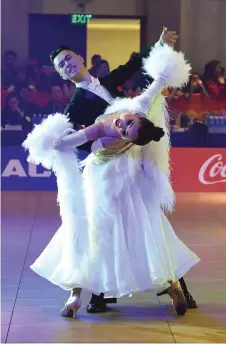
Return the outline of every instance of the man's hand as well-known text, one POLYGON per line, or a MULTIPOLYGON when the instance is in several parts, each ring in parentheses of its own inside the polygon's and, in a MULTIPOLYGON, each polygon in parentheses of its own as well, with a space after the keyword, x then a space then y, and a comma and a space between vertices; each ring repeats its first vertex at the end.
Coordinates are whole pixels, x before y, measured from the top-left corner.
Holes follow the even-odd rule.
POLYGON ((161 34, 160 39, 161 44, 166 44, 173 47, 175 44, 177 40, 178 36, 175 31, 168 31, 166 27, 163 27, 163 30, 161 34))

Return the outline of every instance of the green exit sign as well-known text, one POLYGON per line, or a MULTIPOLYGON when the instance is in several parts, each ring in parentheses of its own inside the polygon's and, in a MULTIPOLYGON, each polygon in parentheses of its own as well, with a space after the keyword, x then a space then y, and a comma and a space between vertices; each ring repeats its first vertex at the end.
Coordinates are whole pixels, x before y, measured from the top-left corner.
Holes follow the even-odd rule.
POLYGON ((91 21, 92 15, 90 14, 72 14, 71 17, 71 23, 74 24, 85 24, 89 23, 90 19, 91 21))

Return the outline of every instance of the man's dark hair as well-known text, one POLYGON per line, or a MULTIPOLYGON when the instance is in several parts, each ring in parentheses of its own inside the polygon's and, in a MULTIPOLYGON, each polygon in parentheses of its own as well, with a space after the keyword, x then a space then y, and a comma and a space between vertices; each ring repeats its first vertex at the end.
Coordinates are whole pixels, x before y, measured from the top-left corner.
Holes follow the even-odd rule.
POLYGON ((17 53, 14 51, 8 50, 10 51, 6 51, 4 54, 4 58, 5 58, 10 55, 12 55, 16 60, 17 58, 17 53))
POLYGON ((60 46, 55 50, 52 51, 49 56, 50 60, 52 65, 54 65, 54 60, 60 52, 64 51, 65 50, 69 50, 73 52, 73 51, 70 47, 63 45, 60 46))
POLYGON ((140 118, 140 123, 141 125, 138 132, 138 136, 136 140, 131 142, 139 146, 143 146, 147 144, 152 141, 156 141, 158 142, 164 135, 165 134, 162 128, 158 127, 157 127, 149 120, 145 118, 140 118))
POLYGON ((101 59, 101 55, 96 54, 94 55, 93 55, 91 59, 93 65, 93 62, 97 59, 101 59))

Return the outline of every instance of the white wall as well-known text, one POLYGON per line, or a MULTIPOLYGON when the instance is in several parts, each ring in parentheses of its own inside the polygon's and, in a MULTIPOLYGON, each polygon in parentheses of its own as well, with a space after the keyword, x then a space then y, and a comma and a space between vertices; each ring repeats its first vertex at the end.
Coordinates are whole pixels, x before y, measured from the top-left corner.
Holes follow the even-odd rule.
MULTIPOLYGON (((180 4, 180 0, 146 0, 145 12, 148 16, 147 23, 147 42, 152 43, 159 39, 159 37, 162 31, 163 26, 166 26, 170 30, 176 30, 179 34, 180 28, 180 10, 181 12, 180 4)), ((179 47, 179 42, 178 45, 179 47)))
MULTIPOLYGON (((85 11, 92 14, 101 15, 142 15, 143 5, 143 0, 90 0, 90 3, 88 3, 85 11)), ((73 12, 78 12, 78 9, 73 1, 69 0, 42 0, 42 13, 46 13, 65 14, 73 12)), ((35 5, 36 0, 30 0, 31 4, 30 10, 34 13, 37 11, 36 3, 35 5)))
POLYGON ((13 50, 17 52, 19 60, 23 61, 27 59, 28 51, 28 9, 29 3, 28 5, 29 0, 2 0, 1 4, 2 6, 2 52, 9 50, 13 50))
POLYGON ((182 0, 181 25, 181 49, 186 52, 189 61, 191 61, 193 68, 199 72, 203 72, 203 67, 205 63, 212 59, 220 59, 225 67, 226 65, 226 0, 197 0, 194 4, 194 0, 182 0))

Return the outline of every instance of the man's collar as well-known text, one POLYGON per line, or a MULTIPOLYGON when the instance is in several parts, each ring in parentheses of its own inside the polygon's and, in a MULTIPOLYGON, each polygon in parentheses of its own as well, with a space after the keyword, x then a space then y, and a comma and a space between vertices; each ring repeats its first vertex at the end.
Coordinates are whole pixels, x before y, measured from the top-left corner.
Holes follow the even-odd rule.
POLYGON ((90 86, 91 85, 96 86, 100 85, 99 79, 95 78, 91 75, 90 74, 91 78, 91 82, 84 81, 80 82, 78 82, 76 83, 76 87, 86 87, 86 88, 90 86))

